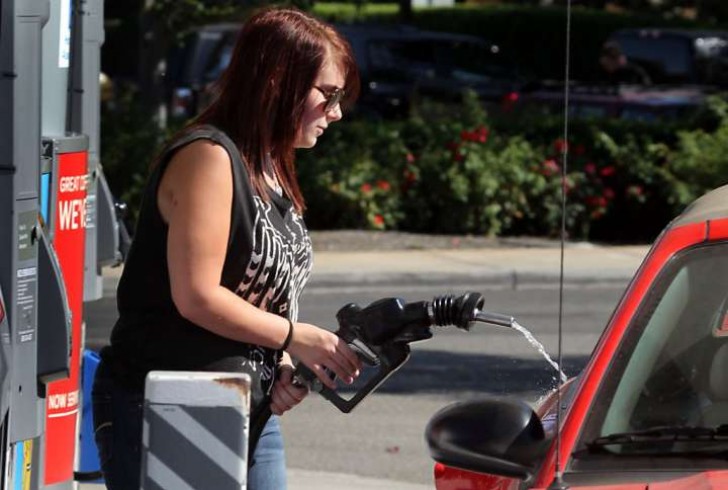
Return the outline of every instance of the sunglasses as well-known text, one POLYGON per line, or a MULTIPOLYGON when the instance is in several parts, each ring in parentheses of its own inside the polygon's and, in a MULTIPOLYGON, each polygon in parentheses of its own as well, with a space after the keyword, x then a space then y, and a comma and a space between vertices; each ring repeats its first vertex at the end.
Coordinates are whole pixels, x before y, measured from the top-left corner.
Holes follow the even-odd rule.
POLYGON ((328 113, 334 109, 343 99, 345 95, 345 89, 337 88, 331 91, 327 91, 319 87, 315 86, 314 88, 318 90, 324 97, 326 102, 324 107, 324 111, 328 113))

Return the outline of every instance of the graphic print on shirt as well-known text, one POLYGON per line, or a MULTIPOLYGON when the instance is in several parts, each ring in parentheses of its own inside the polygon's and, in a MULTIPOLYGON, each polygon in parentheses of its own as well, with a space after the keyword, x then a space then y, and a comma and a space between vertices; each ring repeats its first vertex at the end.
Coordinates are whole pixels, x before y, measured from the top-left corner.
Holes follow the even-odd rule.
MULTIPOLYGON (((291 210, 285 224, 272 203, 263 201, 259 196, 254 196, 256 210, 251 257, 246 267, 243 278, 235 293, 252 304, 264 310, 288 318, 295 323, 298 316, 298 300, 310 273, 312 264, 311 257, 312 245, 301 216, 291 210), (275 222, 283 224, 276 228, 275 222)), ((255 372, 260 371, 264 392, 269 393, 274 381, 276 358, 276 350, 251 345, 247 360, 242 363, 255 372)))

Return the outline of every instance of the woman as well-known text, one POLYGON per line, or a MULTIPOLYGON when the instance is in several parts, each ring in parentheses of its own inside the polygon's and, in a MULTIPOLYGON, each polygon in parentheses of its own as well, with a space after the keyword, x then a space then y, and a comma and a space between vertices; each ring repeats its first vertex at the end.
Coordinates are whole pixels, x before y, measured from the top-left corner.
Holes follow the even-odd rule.
POLYGON ((93 394, 96 437, 108 489, 139 488, 141 425, 144 377, 151 370, 200 370, 248 372, 253 378, 251 420, 270 409, 274 416, 268 421, 250 457, 248 483, 250 490, 285 488, 285 465, 277 417, 301 401, 307 390, 292 383, 292 357, 310 367, 327 386, 335 386, 324 370, 328 369, 350 384, 361 368, 358 358, 339 337, 319 327, 297 321, 298 299, 311 267, 311 243, 300 215, 305 205, 295 177, 294 149, 313 147, 329 125, 341 119, 341 103, 353 101, 358 91, 358 74, 350 47, 333 28, 301 12, 289 9, 268 9, 255 14, 242 28, 229 66, 219 83, 219 92, 211 106, 169 144, 159 158, 144 195, 137 230, 117 292, 119 316, 97 372, 93 394))

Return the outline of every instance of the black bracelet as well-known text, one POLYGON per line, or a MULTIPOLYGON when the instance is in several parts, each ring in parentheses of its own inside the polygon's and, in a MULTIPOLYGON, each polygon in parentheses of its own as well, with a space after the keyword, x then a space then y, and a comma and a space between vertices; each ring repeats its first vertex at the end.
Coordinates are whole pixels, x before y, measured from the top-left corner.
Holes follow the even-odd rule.
POLYGON ((289 319, 288 318, 289 328, 288 333, 280 349, 280 350, 285 351, 289 346, 292 339, 293 334, 294 326, 293 322, 289 319))

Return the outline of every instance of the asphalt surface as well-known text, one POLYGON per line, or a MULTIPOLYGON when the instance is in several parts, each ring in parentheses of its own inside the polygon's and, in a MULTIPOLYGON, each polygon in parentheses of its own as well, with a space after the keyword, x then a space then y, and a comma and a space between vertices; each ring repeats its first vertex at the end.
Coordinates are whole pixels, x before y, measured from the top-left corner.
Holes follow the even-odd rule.
MULTIPOLYGON (((648 246, 606 246, 587 243, 566 243, 564 250, 563 270, 561 264, 561 248, 552 241, 486 241, 474 244, 466 240, 438 242, 431 247, 426 243, 414 241, 420 248, 387 245, 380 239, 381 249, 377 250, 377 243, 352 243, 348 245, 325 247, 325 236, 314 237, 315 256, 314 271, 308 285, 310 291, 329 287, 343 292, 348 288, 382 285, 403 285, 411 291, 428 284, 446 282, 453 285, 465 287, 471 283, 486 284, 490 289, 557 288, 562 280, 565 287, 584 287, 625 284, 639 267, 648 250, 648 246)), ((435 487, 424 485, 344 474, 311 471, 292 467, 289 471, 289 490, 331 490, 345 488, 352 490, 386 489, 395 490, 416 490, 435 487)), ((112 292, 122 269, 118 268, 104 270, 106 292, 112 292)), ((99 485, 84 484, 79 488, 88 490, 99 489, 99 485)), ((358 235, 352 235, 347 239, 356 240, 358 235)), ((371 241, 371 234, 362 239, 371 241)))

